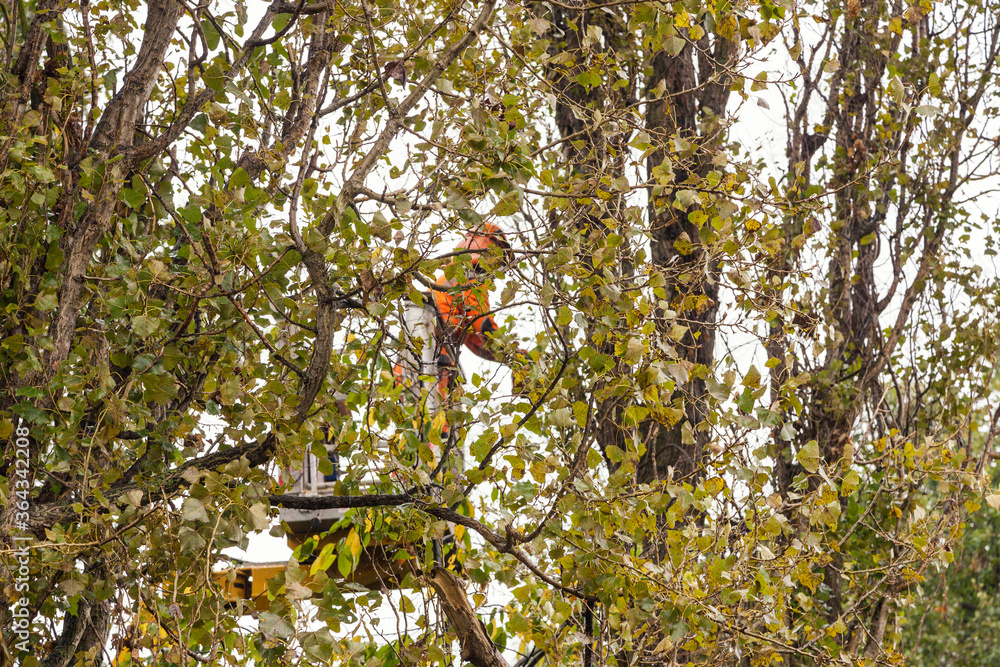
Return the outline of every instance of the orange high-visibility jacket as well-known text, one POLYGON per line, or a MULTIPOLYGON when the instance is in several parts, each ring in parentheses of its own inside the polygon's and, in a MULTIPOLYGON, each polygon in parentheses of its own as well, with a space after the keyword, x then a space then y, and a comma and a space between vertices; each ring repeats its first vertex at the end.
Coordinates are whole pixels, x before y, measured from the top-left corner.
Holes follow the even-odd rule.
MULTIPOLYGON (((490 310, 488 292, 484 284, 477 281, 473 286, 457 292, 433 291, 435 304, 447 329, 444 334, 458 345, 463 344, 476 355, 491 361, 497 361, 496 357, 487 347, 487 334, 497 330, 498 326, 492 316, 487 314, 490 310)), ((449 281, 441 277, 437 284, 446 287, 454 286, 454 281, 449 281)))

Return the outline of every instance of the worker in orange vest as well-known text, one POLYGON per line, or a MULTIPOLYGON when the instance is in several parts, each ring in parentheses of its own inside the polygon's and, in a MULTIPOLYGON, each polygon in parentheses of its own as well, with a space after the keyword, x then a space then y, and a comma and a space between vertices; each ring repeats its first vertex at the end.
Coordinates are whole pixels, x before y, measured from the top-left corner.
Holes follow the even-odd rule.
MULTIPOLYGON (((499 328, 491 315, 487 287, 481 278, 487 274, 486 264, 499 254, 506 263, 512 260, 510 245, 502 231, 497 226, 486 223, 467 233, 455 250, 455 258, 468 261, 475 275, 448 279, 441 274, 423 304, 408 304, 404 318, 403 341, 406 349, 394 370, 397 381, 409 387, 416 396, 420 394, 419 375, 437 377, 437 392, 426 392, 427 409, 432 416, 444 405, 459 373, 457 355, 463 345, 479 357, 491 361, 502 361, 490 335, 499 328)), ((445 425, 442 436, 446 436, 449 428, 445 425)), ((519 350, 519 356, 527 356, 523 350, 519 350)))
MULTIPOLYGON (((466 234, 453 253, 452 263, 462 264, 467 261, 473 272, 473 276, 459 274, 451 279, 442 274, 429 292, 424 293, 423 303, 406 302, 404 310, 401 337, 402 349, 400 360, 393 369, 396 382, 404 386, 415 400, 422 403, 431 419, 441 416, 438 428, 442 440, 447 440, 451 428, 441 413, 459 376, 458 353, 463 345, 479 357, 491 361, 501 361, 496 344, 490 336, 499 329, 490 311, 487 287, 483 279, 488 273, 487 265, 512 262, 513 254, 504 233, 493 224, 484 224, 466 234), (421 377, 436 378, 434 386, 427 387, 421 377)), ((301 473, 288 473, 296 482, 294 494, 303 494, 304 490, 333 485, 340 477, 339 459, 328 427, 323 426, 323 442, 327 447, 333 471, 327 474, 318 473, 318 463, 309 458, 301 473)), ((335 406, 342 417, 350 417, 344 394, 335 394, 335 406)), ((526 360, 527 352, 519 349, 518 356, 526 360)), ((429 442, 432 452, 437 448, 429 442)))

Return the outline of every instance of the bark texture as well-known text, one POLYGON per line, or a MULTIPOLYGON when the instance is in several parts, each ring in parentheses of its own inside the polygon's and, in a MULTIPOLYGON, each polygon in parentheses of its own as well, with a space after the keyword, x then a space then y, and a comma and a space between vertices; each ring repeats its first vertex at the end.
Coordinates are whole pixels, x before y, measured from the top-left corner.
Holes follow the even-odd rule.
POLYGON ((455 575, 440 567, 435 567, 426 578, 428 583, 433 587, 455 633, 461 645, 461 658, 477 667, 510 667, 491 640, 485 627, 476 614, 469 601, 462 582, 455 575))
POLYGON ((677 56, 661 51, 653 56, 646 91, 651 98, 662 86, 663 94, 649 102, 645 129, 660 147, 647 159, 647 174, 651 180, 662 179, 672 171, 672 186, 651 197, 648 208, 650 226, 652 263, 670 277, 667 292, 674 316, 659 315, 659 334, 667 345, 672 344, 668 336, 674 324, 680 323, 688 329, 676 350, 692 379, 677 392, 683 399, 684 419, 671 428, 655 428, 647 438, 647 449, 637 468, 637 481, 643 483, 666 478, 672 469, 679 477, 689 478, 698 474, 710 439, 705 378, 713 366, 719 298, 719 261, 708 252, 707 244, 711 242, 711 230, 690 221, 691 210, 677 209, 674 201, 676 190, 701 186, 726 135, 725 111, 730 92, 728 69, 734 64, 737 48, 731 41, 717 36, 713 43, 706 35, 697 43, 687 43, 677 56), (665 151, 663 147, 692 146, 679 155, 665 151))

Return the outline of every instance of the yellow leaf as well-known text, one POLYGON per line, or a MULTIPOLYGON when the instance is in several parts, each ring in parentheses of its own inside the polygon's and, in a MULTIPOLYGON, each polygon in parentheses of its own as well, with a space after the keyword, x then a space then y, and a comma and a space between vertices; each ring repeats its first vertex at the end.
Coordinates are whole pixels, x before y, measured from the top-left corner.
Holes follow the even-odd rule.
POLYGON ((332 542, 324 545, 320 553, 310 567, 310 574, 314 575, 321 571, 324 571, 332 567, 336 559, 335 546, 332 542))
POLYGON ((738 25, 736 18, 731 15, 728 15, 717 21, 716 28, 716 33, 720 36, 728 40, 732 40, 737 33, 738 25))
POLYGON ((435 433, 439 433, 443 431, 447 426, 447 420, 445 412, 441 410, 434 418, 432 424, 432 429, 435 433))
POLYGON ((352 558, 357 558, 361 551, 362 547, 360 539, 355 529, 352 529, 346 539, 345 544, 349 550, 352 558))
POLYGON ((1000 510, 1000 493, 995 493, 986 495, 986 501, 990 507, 996 510, 1000 510))
POLYGON ((720 477, 715 477, 707 480, 704 483, 704 489, 709 495, 714 496, 721 492, 725 486, 724 480, 720 477))
POLYGON ((669 636, 665 636, 657 645, 654 649, 653 654, 660 654, 665 653, 673 647, 673 643, 669 636))

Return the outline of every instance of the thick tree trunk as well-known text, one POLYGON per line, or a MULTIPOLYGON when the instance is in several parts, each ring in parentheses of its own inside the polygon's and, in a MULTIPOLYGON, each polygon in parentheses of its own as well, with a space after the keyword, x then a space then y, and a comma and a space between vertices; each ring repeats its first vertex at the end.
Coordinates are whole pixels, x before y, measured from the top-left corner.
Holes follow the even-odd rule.
MULTIPOLYGON (((135 64, 126 76, 122 89, 110 102, 95 130, 89 146, 106 157, 117 147, 131 147, 135 134, 136 122, 141 116, 153 88, 183 9, 176 0, 153 0, 148 7, 147 29, 135 64)), ((53 349, 46 361, 46 375, 51 376, 68 356, 73 341, 86 283, 85 276, 95 249, 106 231, 118 201, 125 177, 131 165, 129 159, 109 164, 96 200, 85 211, 70 244, 71 249, 67 258, 58 309, 52 325, 53 349)))
MULTIPOLYGON (((576 79, 592 67, 598 55, 612 57, 629 42, 624 21, 610 8, 580 9, 546 5, 538 7, 538 12, 551 18, 549 55, 560 64, 548 66, 546 74, 556 98, 555 115, 556 125, 563 140, 562 153, 566 167, 576 178, 581 194, 590 195, 594 203, 571 210, 569 218, 553 216, 550 221, 554 231, 569 229, 579 236, 581 244, 585 247, 583 261, 593 268, 594 247, 603 245, 607 236, 621 221, 622 196, 614 191, 606 201, 595 192, 622 176, 627 148, 628 134, 620 134, 610 138, 605 126, 608 119, 630 104, 631 100, 613 98, 619 94, 632 95, 632 86, 624 93, 610 93, 610 80, 587 88, 576 79), (594 40, 595 29, 602 36, 594 40)), ((595 404, 594 416, 596 441, 604 453, 611 445, 625 451, 627 434, 623 416, 629 400, 616 395, 599 398, 595 404)), ((595 321, 587 330, 588 344, 603 354, 614 357, 614 342, 600 335, 595 321)), ((631 252, 626 241, 618 249, 618 264, 611 269, 616 276, 629 277, 633 273, 631 252)), ((605 385, 599 384, 593 391, 600 393, 605 385)), ((621 367, 620 372, 628 372, 627 367, 621 367)))
POLYGON ((646 94, 658 89, 664 90, 660 98, 650 101, 645 123, 649 135, 661 148, 653 152, 647 160, 647 173, 652 182, 673 171, 672 185, 651 196, 648 207, 651 233, 652 263, 668 276, 667 295, 675 316, 669 318, 661 311, 658 318, 658 332, 667 346, 677 343, 668 336, 675 323, 682 323, 688 330, 676 347, 682 363, 693 373, 690 381, 676 390, 684 404, 684 418, 673 427, 655 429, 637 468, 637 481, 644 483, 664 478, 672 471, 681 478, 699 474, 710 438, 705 378, 713 364, 719 298, 718 285, 719 263, 710 256, 702 239, 703 230, 688 217, 698 206, 685 210, 675 209, 675 193, 687 184, 696 187, 712 166, 712 156, 724 137, 724 114, 730 91, 724 68, 737 51, 734 44, 717 36, 713 47, 705 36, 697 46, 687 43, 675 57, 662 51, 653 56, 646 94), (667 149, 689 141, 695 147, 690 157, 679 156, 667 149))

